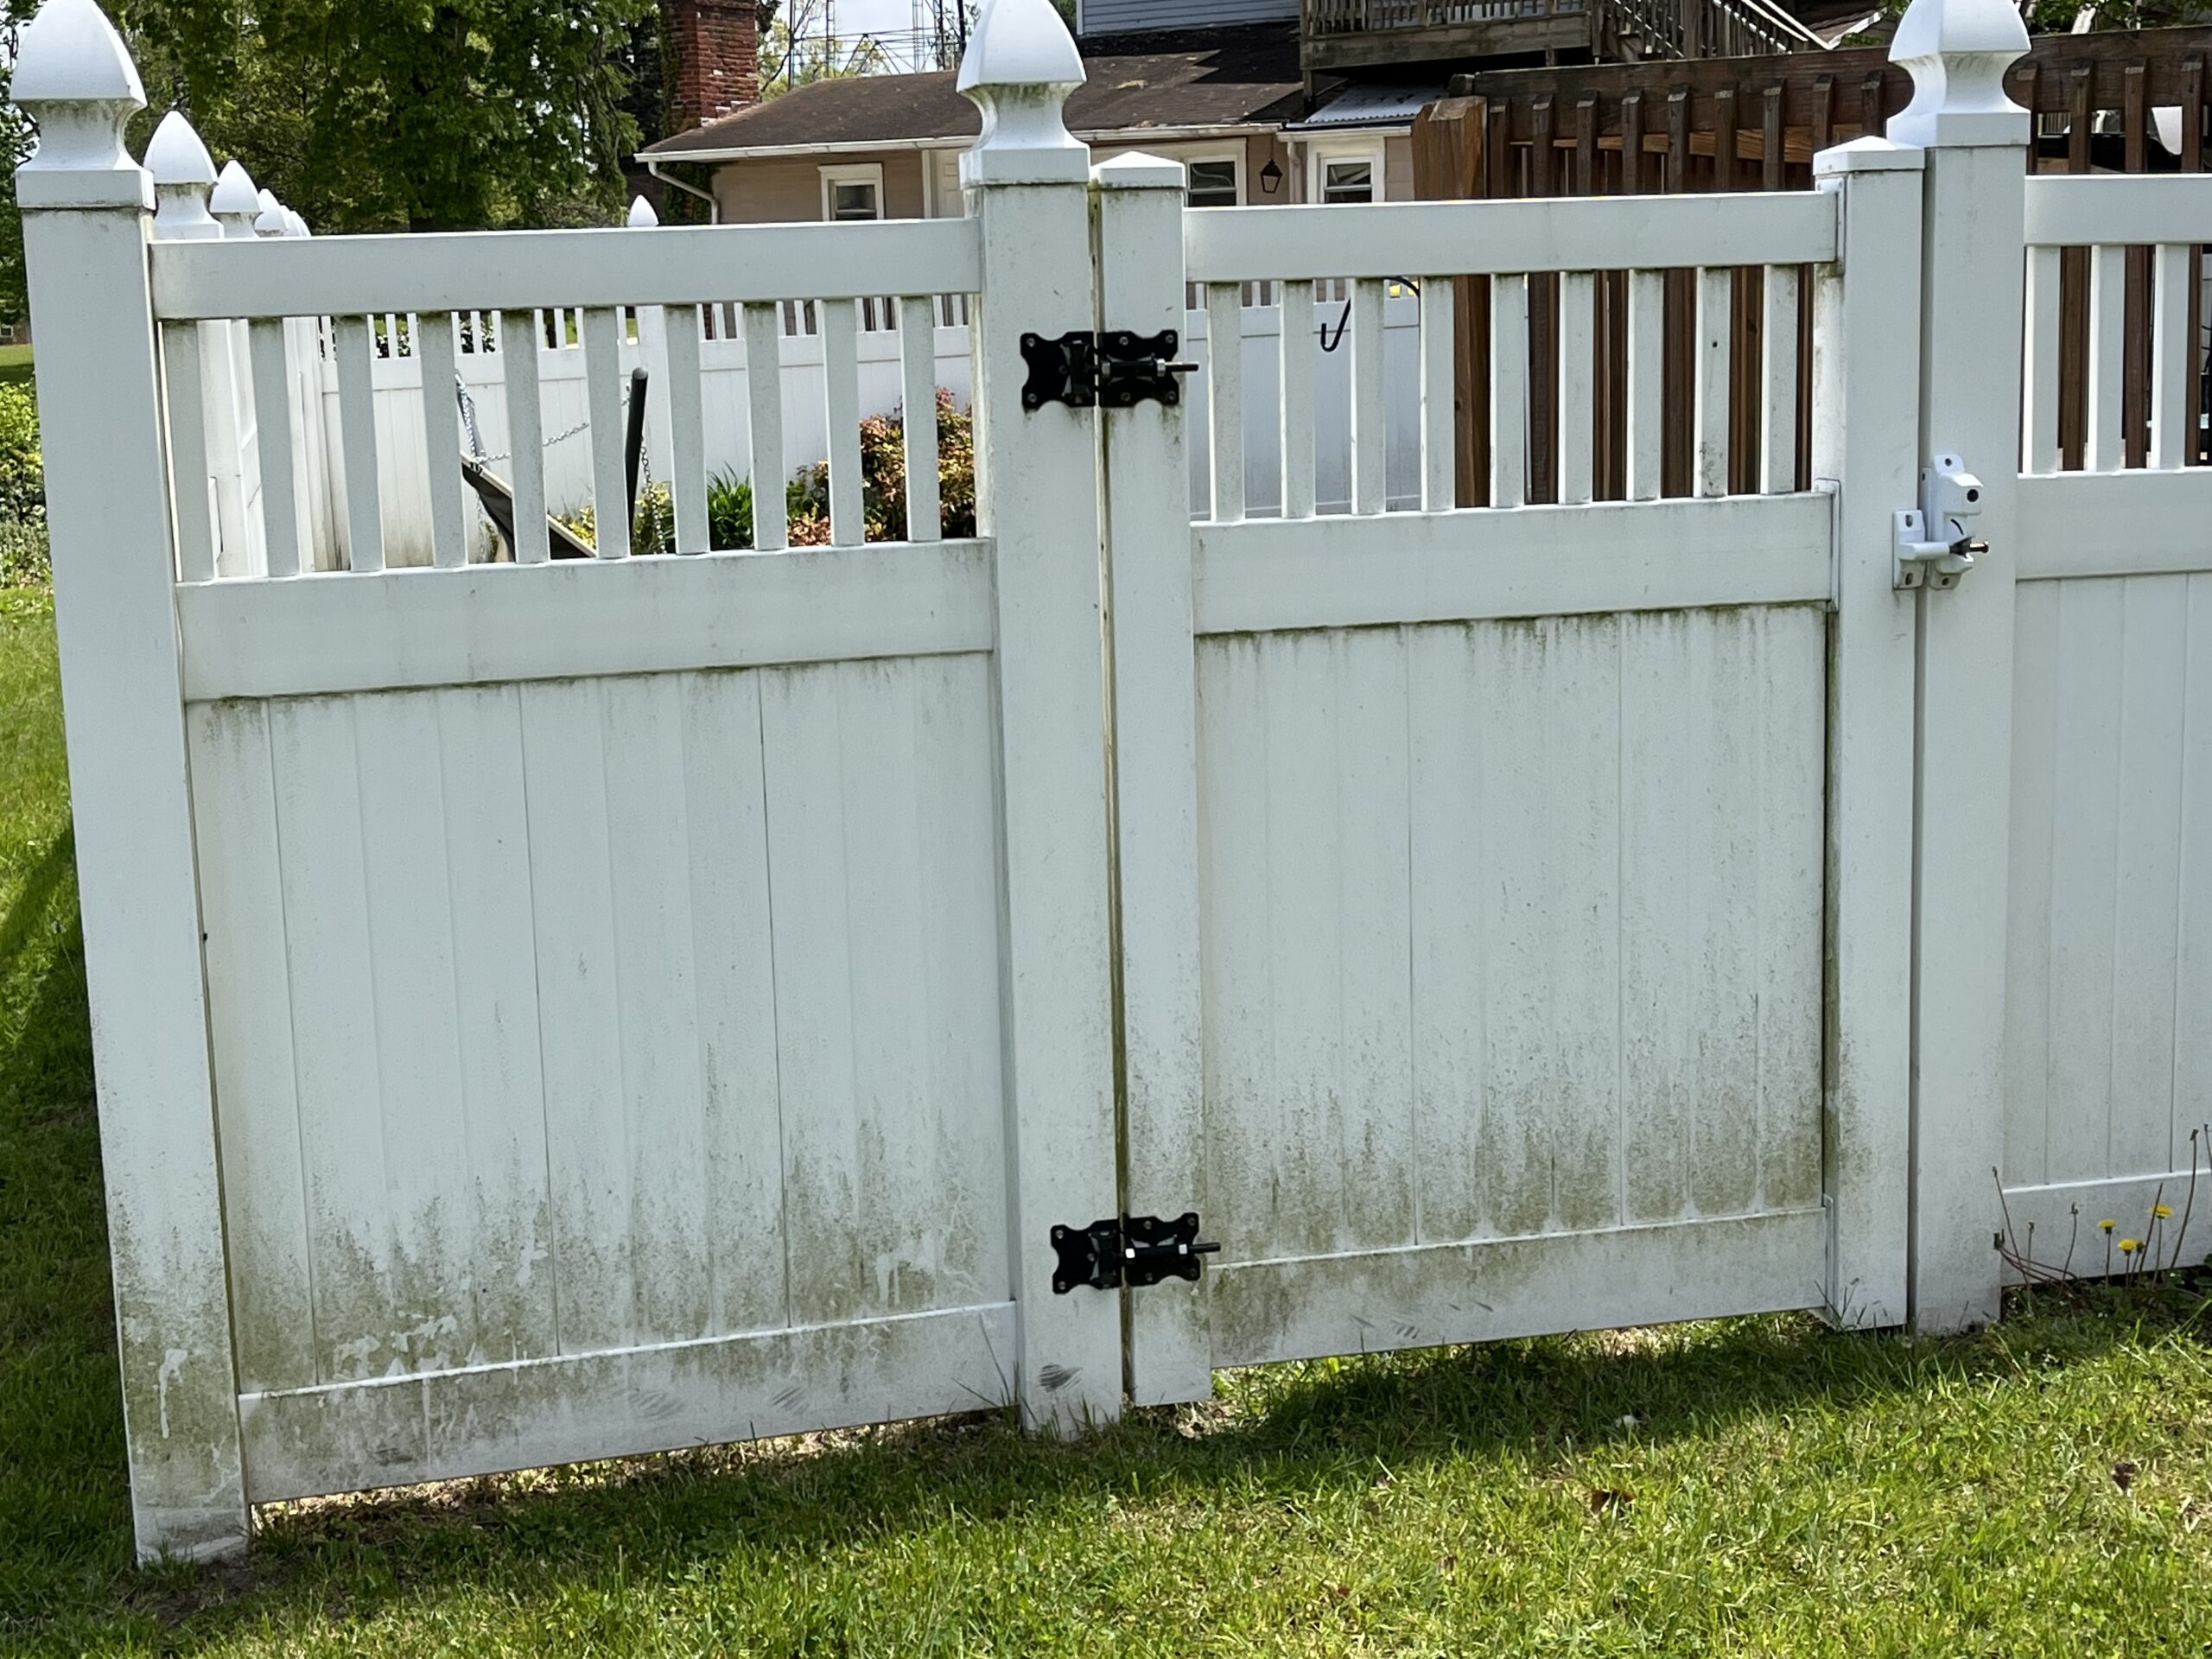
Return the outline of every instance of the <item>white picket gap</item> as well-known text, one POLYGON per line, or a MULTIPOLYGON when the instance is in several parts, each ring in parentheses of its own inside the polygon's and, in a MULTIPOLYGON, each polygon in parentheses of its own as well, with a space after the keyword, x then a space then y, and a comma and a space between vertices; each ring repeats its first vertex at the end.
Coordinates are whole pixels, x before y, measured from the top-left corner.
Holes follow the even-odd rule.
POLYGON ((1221 207, 1192 214, 1185 219, 1185 264, 1192 280, 1212 283, 1392 276, 1423 272, 1454 275, 1624 268, 1826 263, 1837 254, 1836 205, 1822 194, 1776 193, 1375 204, 1301 207, 1294 216, 1271 207, 1221 207))
POLYGON ((848 224, 664 227, 645 237, 624 229, 369 236, 247 242, 159 243, 152 248, 156 316, 162 320, 360 312, 545 308, 553 313, 558 345, 567 343, 567 311, 580 308, 864 297, 882 283, 887 266, 925 292, 972 292, 979 269, 977 232, 971 219, 934 219, 848 224))

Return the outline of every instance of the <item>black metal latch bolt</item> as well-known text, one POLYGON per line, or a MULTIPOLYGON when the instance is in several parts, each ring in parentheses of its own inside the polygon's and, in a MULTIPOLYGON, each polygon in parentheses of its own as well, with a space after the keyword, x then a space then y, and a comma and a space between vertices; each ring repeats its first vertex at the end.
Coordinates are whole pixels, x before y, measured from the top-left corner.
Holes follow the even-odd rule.
POLYGON ((1169 1221, 1149 1216, 1105 1218, 1082 1228, 1053 1225, 1050 1237, 1058 1258, 1053 1281, 1055 1293, 1065 1294, 1081 1286, 1103 1289, 1149 1287, 1171 1277, 1196 1281, 1202 1276, 1202 1256, 1220 1251, 1220 1243, 1198 1239, 1200 1218, 1195 1211, 1169 1221))
POLYGON ((1147 400, 1172 406, 1180 403, 1179 375, 1195 372, 1196 364, 1173 359, 1179 345, 1179 332, 1171 329, 1143 336, 1128 331, 1075 331, 1052 340, 1033 333, 1021 335, 1021 353, 1029 371, 1022 395, 1024 409, 1034 410, 1054 400, 1074 408, 1128 408, 1147 400))

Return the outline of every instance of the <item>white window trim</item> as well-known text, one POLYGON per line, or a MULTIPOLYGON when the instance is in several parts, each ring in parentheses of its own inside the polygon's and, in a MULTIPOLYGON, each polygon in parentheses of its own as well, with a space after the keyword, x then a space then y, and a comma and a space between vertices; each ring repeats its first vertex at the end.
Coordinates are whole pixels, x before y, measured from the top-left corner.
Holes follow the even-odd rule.
POLYGON ((821 215, 823 222, 834 222, 834 188, 838 184, 867 183, 874 185, 879 220, 887 217, 887 205, 884 193, 882 164, 879 162, 823 165, 819 168, 821 198, 821 215))
POLYGON ((1309 203, 1322 203, 1326 166, 1330 162, 1365 161, 1372 166, 1373 202, 1387 200, 1386 143, 1381 135, 1361 135, 1325 138, 1315 137, 1307 139, 1306 161, 1306 199, 1309 203))
POLYGON ((1244 205, 1248 202, 1247 149, 1243 144, 1223 144, 1179 151, 1173 157, 1185 167, 1187 193, 1188 168, 1191 163, 1226 161, 1233 164, 1235 186, 1235 205, 1244 205))

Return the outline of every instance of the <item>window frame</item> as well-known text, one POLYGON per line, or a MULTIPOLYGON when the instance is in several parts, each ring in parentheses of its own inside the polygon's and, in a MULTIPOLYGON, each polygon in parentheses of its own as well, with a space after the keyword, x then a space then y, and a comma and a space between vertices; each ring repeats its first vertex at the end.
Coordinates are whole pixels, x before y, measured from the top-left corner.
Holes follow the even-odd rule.
POLYGON ((1184 166, 1185 173, 1185 207, 1190 207, 1190 168, 1194 164, 1226 162, 1232 167, 1234 200, 1229 203, 1206 204, 1212 207, 1247 205, 1247 156, 1244 145, 1230 144, 1190 150, 1179 154, 1174 158, 1184 166))
POLYGON ((1326 203, 1326 171, 1332 162, 1363 162, 1370 166, 1370 204, 1387 200, 1386 143, 1381 135, 1338 137, 1309 139, 1306 160, 1306 198, 1310 204, 1326 203))
POLYGON ((855 219, 839 219, 835 211, 836 191, 838 185, 867 184, 873 187, 876 209, 872 220, 878 223, 888 218, 881 162, 871 162, 823 165, 818 168, 822 223, 846 223, 871 222, 855 219))

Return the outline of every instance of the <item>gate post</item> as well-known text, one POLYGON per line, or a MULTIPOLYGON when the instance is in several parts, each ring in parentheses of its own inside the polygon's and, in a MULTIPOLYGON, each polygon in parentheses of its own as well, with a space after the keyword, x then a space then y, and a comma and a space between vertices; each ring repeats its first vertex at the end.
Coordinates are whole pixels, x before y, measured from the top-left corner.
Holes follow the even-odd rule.
POLYGON ((246 1531, 174 608, 172 536, 147 257, 150 180, 122 148, 123 127, 144 95, 124 44, 92 0, 50 0, 21 36, 13 95, 40 123, 40 148, 16 175, 35 326, 60 654, 137 1554, 207 1558, 243 1548, 246 1531))
MULTIPOLYGON (((1172 1217, 1205 1209, 1200 1028, 1196 707, 1186 416, 1182 404, 1143 401, 1103 416, 1106 567, 1109 588, 1117 918, 1122 984, 1126 1203, 1130 1212, 1172 1217)), ((1185 172, 1180 162, 1132 153, 1101 163, 1096 173, 1101 327, 1148 335, 1185 327, 1183 237, 1185 172)), ((1129 1299, 1131 1399, 1140 1405, 1207 1397, 1212 1383, 1205 1283, 1170 1279, 1129 1299)), ((1209 350, 1240 350, 1234 331, 1209 350)))
POLYGON ((2001 1157, 2017 482, 2021 397, 2025 155, 2030 117, 2003 92, 2005 69, 2030 48, 2025 28, 2010 0, 1912 0, 1890 50, 1915 81, 1911 103, 1889 123, 1891 137, 1926 149, 1919 426, 1923 475, 1937 455, 1957 454, 1982 486, 1974 534, 1989 545, 1955 589, 1919 592, 1921 664, 1917 705, 1913 1139, 1910 1306, 1916 1328, 1937 1332, 1985 1323, 2000 1310, 2000 1262, 1990 1243, 1999 1223, 1993 1172, 2001 1157))
POLYGON ((1820 487, 1834 492, 1836 562, 1828 754, 1827 938, 1824 1190, 1829 1198, 1827 1317, 1850 1329, 1900 1325, 1907 1315, 1913 770, 1911 747, 1916 613, 1910 595, 1893 591, 1892 513, 1915 497, 1923 151, 1868 136, 1818 154, 1813 164, 1818 188, 1839 195, 1839 261, 1815 274, 1812 473, 1820 487))
POLYGON ((971 325, 978 531, 994 543, 1002 836, 1002 997, 1007 1073, 1011 1274, 1020 1335, 1011 1383, 1025 1423, 1064 1433, 1118 1415, 1123 1391, 1119 1296, 1085 1287, 1055 1295, 1051 1230, 1117 1216, 1099 531, 1094 414, 1058 402, 1025 408, 1024 334, 1051 339, 1094 326, 1087 148, 1066 131, 1060 109, 1086 74, 1073 41, 1048 0, 991 0, 964 54, 957 86, 982 111, 982 136, 960 161, 967 206, 981 232, 981 282, 971 325))

